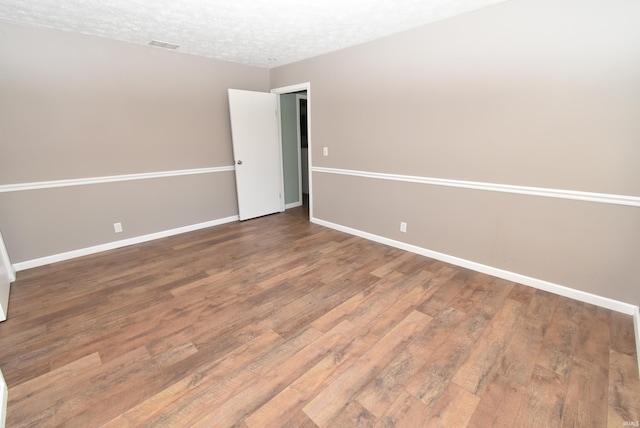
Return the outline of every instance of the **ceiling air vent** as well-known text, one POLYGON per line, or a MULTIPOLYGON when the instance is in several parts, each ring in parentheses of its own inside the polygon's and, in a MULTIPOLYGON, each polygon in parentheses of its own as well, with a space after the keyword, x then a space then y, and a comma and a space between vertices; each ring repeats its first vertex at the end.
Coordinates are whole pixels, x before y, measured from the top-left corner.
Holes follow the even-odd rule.
POLYGON ((180 45, 172 43, 155 40, 152 40, 149 44, 149 45, 162 48, 174 50, 180 47, 180 45))

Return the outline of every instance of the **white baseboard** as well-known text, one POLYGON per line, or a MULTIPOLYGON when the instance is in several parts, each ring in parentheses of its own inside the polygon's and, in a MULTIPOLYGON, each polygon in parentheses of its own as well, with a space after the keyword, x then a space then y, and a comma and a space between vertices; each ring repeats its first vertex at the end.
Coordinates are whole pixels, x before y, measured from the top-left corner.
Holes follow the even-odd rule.
POLYGON ((239 220, 239 217, 236 215, 228 217, 173 229, 107 243, 44 257, 16 263, 13 266, 16 271, 20 271, 49 264, 110 250, 149 241, 205 228, 219 225, 239 220))
POLYGON ((622 313, 633 316, 638 367, 640 374, 640 310, 638 306, 585 292, 557 284, 471 261, 398 241, 312 217, 309 221, 313 223, 367 239, 373 241, 442 261, 483 273, 529 286, 583 302, 591 304, 622 313))
MULTIPOLYGON (((637 314, 638 306, 615 300, 535 278, 475 262, 391 239, 316 218, 311 218, 311 222, 340 231, 404 250, 449 263, 476 271, 525 285, 584 302, 592 304, 629 315, 637 314)), ((636 315, 636 335, 638 335, 638 319, 636 315)), ((638 345, 638 337, 635 341, 638 345)))
POLYGON ((1 370, 0 372, 0 428, 4 428, 6 423, 6 416, 8 396, 8 389, 6 383, 4 379, 1 370))
POLYGON ((288 209, 297 207, 302 206, 302 201, 297 201, 299 202, 295 202, 288 204, 285 205, 285 209, 288 209))
POLYGON ((638 366, 639 376, 640 374, 640 308, 635 306, 635 310, 633 315, 634 319, 634 325, 636 345, 636 353, 638 362, 638 366))

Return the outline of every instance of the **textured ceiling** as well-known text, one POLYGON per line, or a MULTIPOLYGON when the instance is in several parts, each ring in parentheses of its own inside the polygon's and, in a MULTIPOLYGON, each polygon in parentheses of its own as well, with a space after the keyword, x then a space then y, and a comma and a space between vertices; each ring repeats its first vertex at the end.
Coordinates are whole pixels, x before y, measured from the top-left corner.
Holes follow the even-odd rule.
POLYGON ((103 37, 140 44, 147 44, 153 39, 180 45, 177 51, 262 67, 278 66, 369 41, 500 2, 505 0, 239 0, 0 0, 0 20, 13 23, 41 26, 103 37))

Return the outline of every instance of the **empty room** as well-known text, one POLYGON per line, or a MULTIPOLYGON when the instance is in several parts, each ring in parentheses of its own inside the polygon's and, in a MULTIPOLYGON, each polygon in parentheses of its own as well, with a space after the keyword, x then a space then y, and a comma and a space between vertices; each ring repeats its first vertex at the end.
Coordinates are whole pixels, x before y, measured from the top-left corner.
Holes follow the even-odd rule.
POLYGON ((356 427, 617 427, 640 426, 640 2, 636 0, 356 0, 352 1, 162 0, 153 2, 114 0, 0 0, 0 427, 356 427))

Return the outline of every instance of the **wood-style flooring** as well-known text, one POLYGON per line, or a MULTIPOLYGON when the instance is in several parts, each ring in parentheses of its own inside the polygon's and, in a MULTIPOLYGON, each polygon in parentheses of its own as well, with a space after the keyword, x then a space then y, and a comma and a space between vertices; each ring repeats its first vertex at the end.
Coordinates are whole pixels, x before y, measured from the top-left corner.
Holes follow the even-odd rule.
POLYGON ((0 325, 0 366, 9 387, 7 427, 209 427, 228 426, 251 427, 489 427, 632 426, 640 421, 640 391, 632 319, 624 315, 368 241, 309 223, 301 208, 257 219, 224 225, 21 272, 11 289, 9 319, 0 325))

